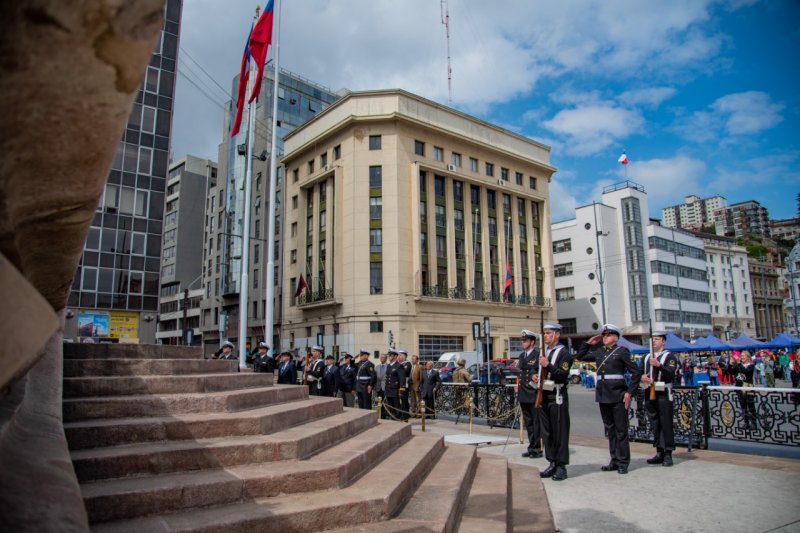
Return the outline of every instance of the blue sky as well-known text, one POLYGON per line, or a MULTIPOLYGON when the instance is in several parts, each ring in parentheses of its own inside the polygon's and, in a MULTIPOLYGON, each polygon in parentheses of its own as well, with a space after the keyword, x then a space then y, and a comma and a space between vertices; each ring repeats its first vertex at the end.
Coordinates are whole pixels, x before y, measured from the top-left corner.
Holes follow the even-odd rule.
MULTIPOLYGON (((551 185, 553 221, 571 218, 575 207, 596 200, 602 187, 625 179, 623 167, 616 161, 624 149, 629 157, 628 179, 646 186, 652 215, 660 217, 660 208, 682 202, 685 195, 723 195, 730 203, 754 199, 766 206, 774 219, 796 216, 800 177, 800 2, 793 0, 737 0, 609 1, 449 0, 453 82, 453 107, 551 146, 551 164, 558 168, 551 185)), ((445 35, 439 0, 306 0, 302 2, 282 2, 281 66, 333 89, 402 88, 447 105, 448 99, 445 35)), ((243 1, 185 0, 173 140, 174 157, 187 153, 215 159, 222 136, 222 109, 232 77, 237 73, 243 45, 255 4, 243 1)))

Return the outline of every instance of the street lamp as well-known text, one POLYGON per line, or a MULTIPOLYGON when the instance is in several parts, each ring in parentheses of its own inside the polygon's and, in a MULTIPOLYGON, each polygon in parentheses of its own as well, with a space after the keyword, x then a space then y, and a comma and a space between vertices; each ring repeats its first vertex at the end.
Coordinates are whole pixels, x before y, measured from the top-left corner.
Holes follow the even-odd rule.
POLYGON ((600 288, 602 315, 602 323, 607 324, 606 315, 606 310, 604 290, 604 275, 602 267, 601 251, 599 238, 602 236, 608 236, 610 232, 603 232, 598 229, 596 202, 593 202, 593 209, 595 226, 595 230, 597 254, 597 260, 598 280, 600 288))

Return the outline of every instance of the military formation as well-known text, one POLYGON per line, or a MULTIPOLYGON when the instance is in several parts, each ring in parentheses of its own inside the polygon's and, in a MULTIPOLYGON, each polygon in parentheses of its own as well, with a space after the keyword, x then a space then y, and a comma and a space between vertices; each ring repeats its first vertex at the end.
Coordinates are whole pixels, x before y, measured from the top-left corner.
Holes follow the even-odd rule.
MULTIPOLYGON (((596 380, 595 397, 608 441, 609 462, 601 467, 601 471, 627 474, 631 459, 629 440, 629 406, 639 387, 643 389, 645 411, 653 431, 656 454, 646 462, 652 465, 672 466, 674 448, 672 387, 678 367, 678 359, 665 349, 667 331, 656 331, 651 334, 651 349, 640 368, 627 348, 619 344, 621 329, 611 324, 604 325, 602 331, 582 344, 574 356, 561 342, 561 324, 549 322, 543 324, 537 348, 537 333, 526 329, 521 332, 522 351, 518 357, 517 367, 519 372, 515 390, 520 421, 527 434, 527 449, 521 456, 528 458, 545 458, 549 465, 540 472, 540 477, 560 481, 568 479, 570 421, 568 387, 573 360, 596 363, 596 380)), ((424 402, 426 416, 435 417, 435 398, 442 381, 431 360, 422 365, 415 354, 409 361, 407 351, 391 349, 380 355, 377 363, 370 360, 371 351, 362 347, 357 357, 344 352, 337 363, 332 355, 324 356, 324 347, 316 345, 311 347, 304 361, 296 361, 290 351, 282 351, 277 362, 269 353, 269 346, 262 341, 249 356, 255 372, 276 372, 279 384, 305 384, 311 396, 340 397, 345 406, 371 410, 375 402, 382 404, 382 418, 403 421, 418 415, 424 402)), ((461 359, 453 374, 453 383, 472 383, 472 378, 461 359)), ((214 356, 225 359, 236 359, 235 346, 226 341, 214 356)))

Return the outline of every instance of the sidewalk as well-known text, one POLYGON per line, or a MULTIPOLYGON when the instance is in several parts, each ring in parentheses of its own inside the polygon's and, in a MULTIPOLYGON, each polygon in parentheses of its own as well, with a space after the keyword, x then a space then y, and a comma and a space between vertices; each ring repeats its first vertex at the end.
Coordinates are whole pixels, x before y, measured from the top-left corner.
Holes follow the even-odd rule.
MULTIPOLYGON (((673 455, 676 465, 670 468, 647 465, 645 460, 653 455, 653 446, 642 443, 631 443, 632 460, 628 476, 600 471, 600 467, 608 462, 607 440, 601 438, 574 436, 570 441, 569 479, 562 482, 542 480, 558 531, 574 533, 593 532, 760 532, 781 533, 800 532, 800 460, 702 450, 690 452, 680 447, 673 455)), ((504 450, 508 429, 474 425, 472 433, 495 439, 502 438, 499 444, 479 445, 479 453, 506 456, 510 463, 542 469, 548 465, 545 459, 525 459, 520 456, 528 446, 519 444, 519 430, 514 430, 504 450)), ((426 430, 448 436, 468 433, 468 425, 439 420, 428 421, 426 430)), ((422 429, 416 420, 414 431, 422 429)))

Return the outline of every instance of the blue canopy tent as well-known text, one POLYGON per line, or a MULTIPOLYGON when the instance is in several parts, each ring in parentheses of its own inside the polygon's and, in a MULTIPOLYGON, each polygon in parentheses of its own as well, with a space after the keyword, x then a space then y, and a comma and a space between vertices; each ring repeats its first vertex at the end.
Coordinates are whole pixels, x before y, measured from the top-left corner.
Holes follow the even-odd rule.
POLYGON ((790 349, 795 346, 800 346, 800 339, 791 335, 787 333, 780 333, 769 343, 777 347, 790 349))
POLYGON ((727 351, 732 349, 730 346, 722 341, 714 335, 710 335, 707 337, 702 337, 697 339, 693 345, 696 351, 727 351))
POLYGON ((645 354, 650 352, 649 347, 643 346, 633 343, 629 341, 623 337, 619 337, 618 344, 626 348, 633 354, 645 354))
POLYGON ((766 343, 764 343, 751 338, 745 334, 741 334, 739 337, 729 343, 730 347, 735 350, 752 350, 765 349, 771 347, 766 343))
POLYGON ((666 350, 673 352, 683 352, 696 351, 697 348, 693 345, 683 340, 674 334, 668 331, 665 346, 666 350))

